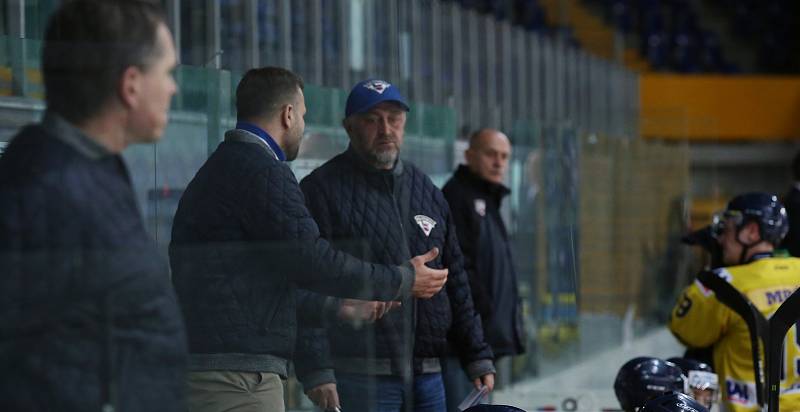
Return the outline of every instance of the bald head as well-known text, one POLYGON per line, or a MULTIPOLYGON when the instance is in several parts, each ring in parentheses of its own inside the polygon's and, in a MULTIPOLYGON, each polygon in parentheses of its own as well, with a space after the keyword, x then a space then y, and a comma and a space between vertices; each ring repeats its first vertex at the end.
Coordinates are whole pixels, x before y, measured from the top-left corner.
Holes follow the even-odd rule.
POLYGON ((511 146, 509 140, 505 134, 495 129, 482 129, 477 131, 470 136, 468 149, 465 152, 465 158, 468 166, 471 171, 485 180, 495 183, 502 183, 504 177, 508 166, 508 162, 511 152, 511 146))

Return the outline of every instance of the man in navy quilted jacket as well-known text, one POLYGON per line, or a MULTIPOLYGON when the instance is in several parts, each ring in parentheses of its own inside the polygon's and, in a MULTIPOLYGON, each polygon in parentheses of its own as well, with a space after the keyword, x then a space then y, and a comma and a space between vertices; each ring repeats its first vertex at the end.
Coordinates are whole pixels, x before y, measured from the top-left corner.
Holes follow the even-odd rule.
MULTIPOLYGON (((349 148, 314 171, 301 182, 310 211, 319 225, 321 234, 340 248, 369 261, 386 264, 397 264, 433 247, 442 251, 429 265, 433 267, 450 269, 446 287, 429 300, 403 299, 399 308, 378 308, 374 323, 351 322, 352 316, 342 316, 341 310, 328 318, 327 331, 339 402, 343 410, 376 411, 445 411, 446 407, 439 357, 444 354, 449 340, 456 349, 464 369, 477 388, 484 384, 491 390, 494 383, 493 351, 485 341, 480 319, 474 309, 463 259, 449 207, 441 191, 414 165, 399 158, 409 108, 397 87, 383 80, 366 80, 355 85, 348 97, 343 125, 350 139, 349 148)), ((346 307, 353 302, 343 302, 338 308, 346 307)), ((318 382, 321 386, 334 384, 318 382)))
POLYGON ((320 324, 326 302, 309 300, 296 293, 297 287, 335 296, 389 301, 414 297, 429 298, 441 289, 447 279, 447 269, 424 266, 439 253, 433 248, 390 264, 371 264, 332 248, 329 242, 321 238, 317 226, 306 208, 302 191, 286 162, 296 157, 304 129, 305 102, 302 79, 290 71, 276 66, 248 70, 236 89, 237 123, 197 173, 184 191, 175 216, 170 247, 173 281, 185 316, 190 354, 188 403, 191 411, 284 411, 282 379, 287 377, 288 363, 292 358, 298 321, 312 325, 320 324))
POLYGON ((167 262, 146 232, 121 152, 130 144, 156 142, 164 131, 171 97, 177 89, 171 73, 177 62, 172 37, 159 10, 151 2, 123 0, 78 0, 64 3, 49 20, 43 47, 42 67, 47 109, 40 123, 26 127, 13 138, 0 160, 0 333, 0 411, 184 411, 185 376, 187 359, 184 327, 170 282, 167 262))

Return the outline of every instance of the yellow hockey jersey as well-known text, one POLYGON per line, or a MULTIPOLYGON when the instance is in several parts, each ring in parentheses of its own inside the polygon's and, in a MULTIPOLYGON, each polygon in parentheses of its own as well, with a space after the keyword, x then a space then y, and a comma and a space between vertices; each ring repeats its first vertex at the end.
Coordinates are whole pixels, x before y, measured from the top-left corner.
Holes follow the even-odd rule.
MULTIPOLYGON (((758 411, 749 330, 741 317, 716 299, 712 292, 696 280, 681 293, 670 317, 669 327, 675 336, 686 345, 692 347, 713 347, 714 368, 720 379, 722 400, 728 411, 758 411)), ((800 259, 791 257, 765 257, 746 264, 718 269, 716 274, 725 279, 744 295, 768 318, 775 312, 782 302, 800 286, 800 259)), ((784 343, 785 350, 781 386, 780 409, 784 411, 800 411, 800 339, 794 326, 789 330, 784 343)))

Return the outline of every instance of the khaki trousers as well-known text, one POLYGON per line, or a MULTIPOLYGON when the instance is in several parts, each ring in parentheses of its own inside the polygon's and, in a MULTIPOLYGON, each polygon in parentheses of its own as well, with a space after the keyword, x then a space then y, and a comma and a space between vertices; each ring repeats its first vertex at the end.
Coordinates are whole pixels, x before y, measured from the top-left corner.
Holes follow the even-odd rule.
POLYGON ((278 375, 273 373, 240 372, 234 371, 203 371, 201 372, 190 372, 188 380, 188 404, 190 412, 285 412, 282 381, 278 375))

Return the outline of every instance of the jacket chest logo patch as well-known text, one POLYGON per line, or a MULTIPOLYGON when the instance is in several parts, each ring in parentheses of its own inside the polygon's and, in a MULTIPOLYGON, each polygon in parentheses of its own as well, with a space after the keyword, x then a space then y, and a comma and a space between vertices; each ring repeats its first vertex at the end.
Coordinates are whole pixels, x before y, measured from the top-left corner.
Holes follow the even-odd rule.
POLYGON ((417 215, 413 217, 420 228, 421 228, 427 238, 430 234, 430 233, 437 224, 433 219, 427 216, 423 215, 417 215))
POLYGON ((484 199, 475 199, 474 202, 475 211, 482 217, 484 217, 486 213, 486 203, 484 199))

